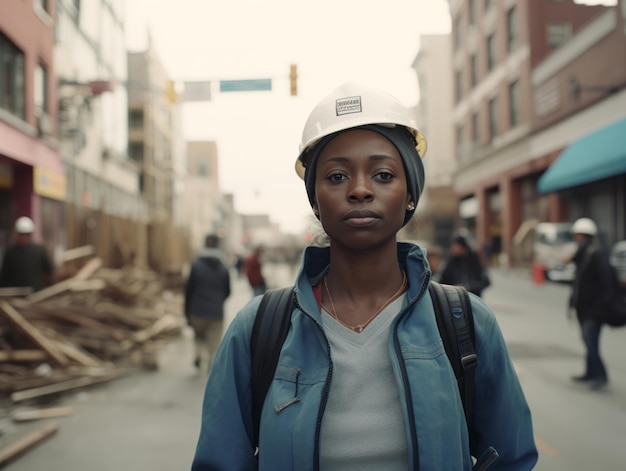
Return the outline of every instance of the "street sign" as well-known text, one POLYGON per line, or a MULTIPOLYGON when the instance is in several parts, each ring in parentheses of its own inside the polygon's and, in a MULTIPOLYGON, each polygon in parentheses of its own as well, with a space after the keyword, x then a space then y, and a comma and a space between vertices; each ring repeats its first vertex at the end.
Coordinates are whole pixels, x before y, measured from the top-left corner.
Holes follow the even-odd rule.
POLYGON ((270 77, 265 79, 232 80, 220 80, 220 92, 229 92, 252 91, 272 91, 272 80, 270 77))
POLYGON ((185 81, 184 84, 184 90, 182 94, 182 102, 211 101, 211 81, 185 81))

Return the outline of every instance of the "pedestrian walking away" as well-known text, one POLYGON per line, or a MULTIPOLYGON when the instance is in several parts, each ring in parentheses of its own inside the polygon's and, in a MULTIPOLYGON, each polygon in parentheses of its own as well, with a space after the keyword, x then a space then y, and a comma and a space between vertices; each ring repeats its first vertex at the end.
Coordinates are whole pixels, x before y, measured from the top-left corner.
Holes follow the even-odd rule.
POLYGON ((460 390, 438 327, 429 287, 431 274, 424 250, 419 245, 397 241, 397 233, 412 218, 425 183, 423 158, 427 143, 406 106, 384 91, 350 83, 339 86, 313 109, 304 127, 295 169, 302 180, 312 209, 328 237, 328 245, 306 247, 294 287, 290 323, 260 415, 258 441, 252 408, 251 341, 255 317, 263 297, 257 296, 239 311, 226 332, 207 382, 199 437, 192 467, 194 471, 223 470, 362 470, 499 470, 520 471, 533 469, 537 459, 530 411, 494 315, 481 299, 469 293, 477 359, 474 375, 473 419, 466 421, 460 390))
POLYGON ((262 271, 261 257, 263 253, 263 249, 261 246, 257 246, 253 251, 246 259, 244 265, 245 272, 254 296, 263 294, 266 290, 266 283, 262 271))
POLYGON ((587 384, 591 390, 603 389, 608 383, 608 375, 600 353, 600 337, 603 325, 602 319, 609 303, 612 293, 613 274, 609 261, 608 253, 599 246, 597 239, 598 229, 594 221, 589 218, 580 218, 575 221, 572 227, 573 236, 578 244, 578 248, 572 259, 575 265, 576 269, 569 306, 575 310, 586 352, 585 369, 582 375, 572 377, 573 381, 587 384))
POLYGON ((457 234, 453 240, 450 249, 450 256, 447 261, 439 278, 440 283, 461 286, 478 296, 482 295, 483 290, 490 286, 490 280, 485 267, 483 265, 478 254, 472 247, 466 235, 462 234, 457 234))
POLYGON ((5 252, 0 270, 0 287, 30 287, 35 291, 39 291, 52 283, 53 265, 44 246, 33 241, 33 234, 35 230, 35 224, 31 218, 24 216, 17 219, 14 226, 15 234, 15 243, 5 252))
POLYGON ((218 247, 218 236, 210 234, 205 239, 205 246, 192 264, 185 288, 184 311, 188 321, 194 332, 195 351, 194 364, 198 369, 210 369, 223 333, 224 302, 229 296, 231 291, 229 270, 223 260, 222 254, 218 247))

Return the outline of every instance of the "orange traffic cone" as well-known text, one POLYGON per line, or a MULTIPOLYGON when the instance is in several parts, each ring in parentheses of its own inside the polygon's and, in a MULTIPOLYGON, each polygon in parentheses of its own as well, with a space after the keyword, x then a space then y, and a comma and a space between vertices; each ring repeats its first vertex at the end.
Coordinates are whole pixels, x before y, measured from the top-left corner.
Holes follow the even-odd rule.
POLYGON ((545 269, 543 265, 538 263, 534 263, 532 267, 532 277, 534 284, 538 285, 542 285, 545 281, 545 269))

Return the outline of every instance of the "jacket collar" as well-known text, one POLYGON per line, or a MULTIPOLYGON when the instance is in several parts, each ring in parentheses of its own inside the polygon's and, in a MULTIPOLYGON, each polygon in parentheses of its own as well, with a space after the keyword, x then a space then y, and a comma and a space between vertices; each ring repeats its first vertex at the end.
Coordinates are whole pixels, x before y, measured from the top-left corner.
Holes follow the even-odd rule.
MULTIPOLYGON (((309 246, 305 249, 302 259, 302 265, 296 279, 296 295, 301 308, 317 318, 319 311, 312 288, 321 282, 328 271, 330 262, 330 249, 326 247, 309 246)), ((406 271, 409 284, 408 291, 408 300, 410 305, 423 294, 426 285, 432 276, 426 258, 426 253, 421 247, 410 243, 398 242, 397 247, 397 255, 400 266, 406 271)))

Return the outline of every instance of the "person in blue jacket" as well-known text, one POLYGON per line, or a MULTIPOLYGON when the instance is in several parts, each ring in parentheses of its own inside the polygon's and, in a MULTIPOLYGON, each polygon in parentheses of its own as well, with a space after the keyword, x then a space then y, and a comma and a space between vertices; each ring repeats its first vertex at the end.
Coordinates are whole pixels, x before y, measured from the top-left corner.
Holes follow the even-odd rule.
POLYGON ((206 386, 200 434, 191 470, 299 470, 392 470, 531 470, 537 462, 530 411, 495 318, 482 299, 470 294, 474 316, 478 365, 475 373, 474 426, 471 443, 457 383, 438 330, 428 288, 431 274, 424 251, 417 245, 397 242, 396 233, 411 219, 424 186, 423 158, 427 144, 406 107, 386 92, 349 83, 337 88, 314 108, 305 125, 296 170, 305 183, 308 198, 329 239, 328 247, 307 247, 295 285, 295 303, 290 326, 262 412, 258 448, 253 447, 250 347, 251 330, 261 297, 255 297, 235 316, 220 346, 206 386))

